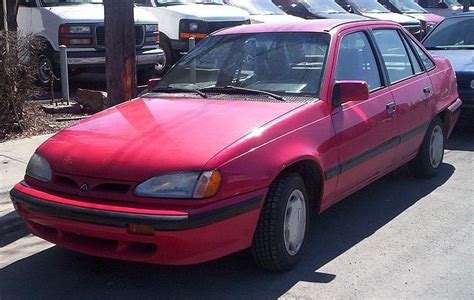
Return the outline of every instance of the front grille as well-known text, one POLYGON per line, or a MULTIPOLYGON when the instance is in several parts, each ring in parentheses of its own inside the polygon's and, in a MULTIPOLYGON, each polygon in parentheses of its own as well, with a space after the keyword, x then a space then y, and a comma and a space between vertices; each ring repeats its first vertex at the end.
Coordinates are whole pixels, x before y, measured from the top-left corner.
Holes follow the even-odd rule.
MULTIPOLYGON (((105 46, 105 27, 103 26, 98 26, 95 31, 96 35, 96 43, 97 47, 102 48, 106 47, 105 46)), ((136 25, 135 28, 135 34, 136 46, 139 47, 143 45, 144 41, 144 27, 141 25, 136 25)))
POLYGON ((248 23, 245 21, 224 21, 222 22, 210 22, 206 23, 208 24, 209 33, 212 33, 218 30, 231 27, 239 26, 248 23))

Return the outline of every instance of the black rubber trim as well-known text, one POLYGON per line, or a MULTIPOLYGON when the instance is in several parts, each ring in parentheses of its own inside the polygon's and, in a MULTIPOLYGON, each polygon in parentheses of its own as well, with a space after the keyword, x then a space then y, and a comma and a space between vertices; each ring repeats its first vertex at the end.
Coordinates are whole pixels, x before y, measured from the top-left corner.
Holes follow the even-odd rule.
POLYGON ((425 123, 416 127, 400 136, 391 139, 347 161, 333 167, 329 169, 324 172, 325 178, 327 181, 359 165, 375 156, 376 156, 399 145, 404 142, 410 139, 416 135, 425 131, 426 131, 429 126, 430 122, 425 123))
POLYGON ((219 222, 259 208, 262 200, 263 196, 255 197, 242 202, 206 212, 198 214, 183 216, 168 216, 126 213, 92 209, 55 203, 28 195, 13 188, 10 192, 11 199, 15 204, 19 204, 29 210, 58 218, 94 224, 125 228, 130 224, 140 224, 151 225, 155 230, 168 231, 174 231, 191 229, 200 227, 219 222))

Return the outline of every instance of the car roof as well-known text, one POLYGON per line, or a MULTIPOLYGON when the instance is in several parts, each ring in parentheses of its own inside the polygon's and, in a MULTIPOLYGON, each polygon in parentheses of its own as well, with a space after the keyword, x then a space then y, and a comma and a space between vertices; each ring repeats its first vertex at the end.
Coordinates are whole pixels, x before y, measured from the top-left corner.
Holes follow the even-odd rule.
POLYGON ((474 11, 470 11, 468 12, 464 12, 456 14, 447 18, 448 19, 462 17, 474 16, 474 11))
POLYGON ((222 30, 214 33, 214 35, 239 34, 244 33, 282 32, 330 32, 334 30, 340 30, 357 26, 370 26, 375 25, 402 26, 397 23, 389 21, 373 20, 352 20, 330 19, 319 19, 315 20, 306 20, 288 23, 266 23, 259 24, 238 26, 222 30))

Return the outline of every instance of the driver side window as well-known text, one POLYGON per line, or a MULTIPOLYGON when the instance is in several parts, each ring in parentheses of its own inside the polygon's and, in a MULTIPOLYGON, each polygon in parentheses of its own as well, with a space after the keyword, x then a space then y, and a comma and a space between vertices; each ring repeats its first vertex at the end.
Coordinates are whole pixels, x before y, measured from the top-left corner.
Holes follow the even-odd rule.
POLYGON ((342 40, 340 45, 337 62, 336 71, 336 81, 347 80, 353 80, 366 81, 370 90, 376 89, 382 86, 380 74, 377 65, 375 57, 369 42, 366 36, 363 32, 356 32, 345 36, 342 40))

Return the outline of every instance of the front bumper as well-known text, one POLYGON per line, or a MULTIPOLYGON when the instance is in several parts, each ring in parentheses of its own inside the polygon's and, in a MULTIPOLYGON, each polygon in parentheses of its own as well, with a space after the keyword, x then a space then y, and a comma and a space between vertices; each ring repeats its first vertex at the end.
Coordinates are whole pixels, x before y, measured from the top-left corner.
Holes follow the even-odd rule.
MULTIPOLYGON (((106 64, 105 52, 100 52, 96 51, 90 52, 77 52, 69 51, 68 54, 68 65, 71 67, 96 66, 102 66, 106 64)), ((164 53, 162 49, 148 49, 146 50, 137 50, 136 55, 136 61, 137 65, 154 65, 163 59, 164 53)))
POLYGON ((26 222, 28 227, 33 234, 51 242, 76 251, 92 255, 118 259, 162 264, 179 265, 200 263, 221 257, 250 247, 258 219, 265 189, 230 199, 223 200, 205 207, 188 211, 150 210, 142 210, 124 207, 109 207, 48 194, 27 186, 24 182, 15 186, 10 195, 17 211, 26 222), (143 234, 131 233, 128 229, 130 225, 148 225, 154 228, 153 234, 143 234))

